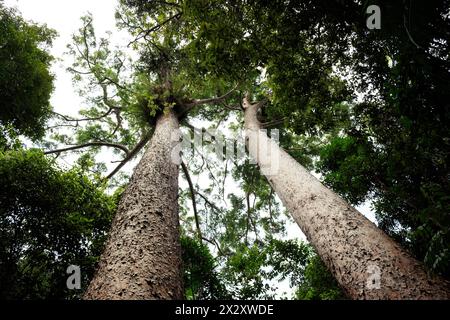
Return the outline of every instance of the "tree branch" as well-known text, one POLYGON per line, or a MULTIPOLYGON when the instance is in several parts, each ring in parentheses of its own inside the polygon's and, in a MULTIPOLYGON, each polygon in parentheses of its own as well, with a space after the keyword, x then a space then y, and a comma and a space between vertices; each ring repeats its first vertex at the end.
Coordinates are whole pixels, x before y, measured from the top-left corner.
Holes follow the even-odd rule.
POLYGON ((77 122, 93 121, 97 121, 102 119, 108 116, 112 113, 113 109, 113 108, 110 107, 105 113, 97 117, 89 118, 87 118, 75 119, 65 115, 60 114, 56 112, 51 112, 55 115, 61 118, 65 121, 70 122, 74 122, 79 123, 77 122))
POLYGON ((195 191, 187 166, 182 160, 181 164, 183 171, 189 185, 192 201, 196 226, 197 230, 197 234, 200 241, 201 243, 203 238, 202 233, 200 227, 199 217, 197 207, 195 195, 195 191))
POLYGON ((185 109, 186 109, 184 113, 186 113, 190 111, 194 107, 206 104, 210 104, 217 103, 221 102, 226 99, 237 89, 238 85, 235 86, 235 87, 224 95, 219 97, 206 99, 195 100, 189 103, 185 104, 185 109))
POLYGON ((264 128, 268 128, 270 127, 279 125, 284 123, 285 120, 287 120, 287 117, 284 117, 284 118, 271 121, 265 123, 261 123, 261 127, 264 128))
POLYGON ((144 135, 144 136, 138 143, 134 148, 134 149, 129 152, 125 159, 123 159, 120 163, 105 179, 105 180, 109 180, 110 179, 116 174, 132 159, 142 150, 151 137, 152 136, 152 132, 150 132, 144 135))
POLYGON ((204 195, 197 191, 196 190, 196 194, 200 196, 206 203, 207 204, 211 207, 218 212, 222 211, 208 199, 204 195))
POLYGON ((131 152, 124 145, 112 143, 104 142, 89 142, 91 143, 87 143, 61 149, 46 151, 43 153, 46 155, 54 154, 59 153, 57 154, 64 152, 77 150, 90 147, 99 147, 104 146, 119 149, 126 153, 127 155, 131 152))
POLYGON ((178 13, 170 17, 161 23, 147 30, 143 30, 140 32, 139 33, 136 38, 127 45, 129 47, 133 44, 144 38, 144 39, 149 36, 152 32, 155 32, 159 30, 165 25, 171 21, 175 19, 179 19, 182 16, 183 12, 178 12, 178 13))
POLYGON ((207 242, 213 245, 217 248, 219 254, 224 257, 229 255, 224 253, 217 241, 214 239, 215 240, 211 240, 207 238, 203 237, 202 239, 207 242))
POLYGON ((229 105, 225 103, 222 104, 224 108, 230 111, 242 111, 242 107, 241 106, 236 104, 237 105, 229 105))
POLYGON ((264 99, 258 102, 253 102, 253 104, 250 100, 250 93, 248 92, 246 92, 243 101, 243 108, 244 110, 250 107, 254 107, 256 110, 257 111, 263 107, 269 102, 269 100, 268 98, 264 98, 264 99))

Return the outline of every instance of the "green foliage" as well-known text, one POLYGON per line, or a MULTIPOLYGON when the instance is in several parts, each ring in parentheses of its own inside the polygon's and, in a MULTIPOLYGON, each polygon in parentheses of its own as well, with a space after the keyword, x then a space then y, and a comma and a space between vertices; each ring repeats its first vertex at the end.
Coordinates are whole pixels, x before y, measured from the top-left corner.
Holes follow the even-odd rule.
POLYGON ((233 296, 238 299, 255 299, 259 297, 265 297, 270 287, 267 281, 267 272, 264 268, 266 265, 266 253, 255 245, 249 247, 241 245, 239 249, 227 260, 224 273, 229 286, 232 287, 233 296))
POLYGON ((296 298, 300 300, 334 300, 347 299, 332 275, 328 270, 318 255, 315 254, 310 256, 309 261, 304 271, 304 278, 296 293, 296 298))
POLYGON ((272 239, 267 241, 264 247, 255 244, 251 246, 240 245, 233 254, 229 256, 222 271, 225 283, 235 299, 261 299, 274 298, 278 287, 277 283, 281 281, 287 280, 291 288, 296 287, 304 282, 304 273, 312 251, 311 247, 304 243, 293 240, 282 240, 272 239))
POLYGON ((372 190, 372 181, 368 174, 372 168, 372 164, 366 160, 371 159, 371 149, 364 144, 364 140, 362 144, 352 137, 338 137, 331 140, 327 146, 323 147, 320 153, 320 161, 316 164, 317 170, 325 174, 324 182, 328 185, 338 190, 342 190, 341 194, 350 202, 356 205, 363 203, 372 190))
POLYGON ((19 150, 0 153, 0 223, 0 298, 5 299, 60 299, 77 297, 81 292, 69 291, 66 286, 66 269, 71 265, 81 266, 83 288, 85 288, 94 272, 94 268, 102 249, 115 207, 115 202, 78 170, 62 171, 55 166, 53 162, 36 150, 26 151, 19 150))
POLYGON ((272 269, 270 273, 272 277, 276 277, 281 280, 289 279, 290 286, 295 287, 302 283, 305 271, 305 266, 307 267, 308 260, 313 249, 308 244, 294 240, 290 240, 282 241, 273 239, 269 244, 266 249, 268 257, 268 263, 272 269))
POLYGON ((57 33, 47 27, 24 21, 15 10, 6 8, 0 3, 0 126, 13 126, 15 133, 25 135, 33 139, 41 138, 44 133, 44 125, 51 113, 51 108, 49 102, 50 96, 53 90, 53 77, 48 69, 53 59, 47 50, 57 33))
POLYGON ((21 147, 21 142, 18 135, 17 130, 15 130, 13 126, 9 124, 10 125, 3 126, 5 125, 0 124, 0 151, 13 150, 17 149, 21 147))
POLYGON ((186 298, 190 300, 221 299, 229 299, 230 296, 221 280, 219 275, 216 270, 217 265, 207 246, 192 238, 186 237, 181 237, 181 244, 183 252, 184 280, 186 298))
MULTIPOLYGON (((121 144, 130 147, 138 141, 138 137, 130 133, 145 128, 146 124, 135 117, 130 107, 134 102, 141 89, 142 78, 135 79, 131 65, 132 61, 123 48, 112 48, 110 41, 111 32, 99 37, 95 32, 93 24, 94 18, 89 14, 81 18, 82 27, 73 35, 72 42, 68 46, 68 54, 72 56, 74 60, 73 65, 67 69, 73 76, 73 81, 80 95, 85 98, 87 107, 80 111, 81 118, 88 120, 79 123, 74 131, 77 143, 82 143, 90 141, 108 141, 121 144)), ((71 140, 64 139, 63 141, 70 144, 71 140)))
POLYGON ((296 298, 303 300, 317 300, 344 299, 345 296, 334 278, 309 244, 292 240, 283 241, 271 239, 264 248, 256 246, 248 247, 243 245, 228 259, 222 272, 226 284, 235 299, 273 299, 275 291, 279 287, 275 284, 288 279, 290 288, 297 288, 296 298))
POLYGON ((446 40, 450 23, 447 13, 450 1, 437 1, 423 2, 406 5, 403 1, 393 1, 380 4, 383 15, 383 26, 379 32, 370 32, 365 26, 357 24, 350 14, 344 18, 355 25, 354 52, 349 56, 354 73, 351 80, 355 90, 365 93, 364 102, 353 105, 350 109, 349 123, 342 129, 343 137, 334 139, 322 151, 318 168, 329 185, 355 205, 366 199, 371 199, 380 227, 410 250, 418 259, 423 260, 431 270, 448 277, 450 273, 449 265, 450 195, 449 165, 450 159, 450 132, 449 128, 450 116, 448 105, 450 89, 450 76, 448 56, 449 44, 446 40), (398 30, 398 25, 403 25, 403 30, 398 30))

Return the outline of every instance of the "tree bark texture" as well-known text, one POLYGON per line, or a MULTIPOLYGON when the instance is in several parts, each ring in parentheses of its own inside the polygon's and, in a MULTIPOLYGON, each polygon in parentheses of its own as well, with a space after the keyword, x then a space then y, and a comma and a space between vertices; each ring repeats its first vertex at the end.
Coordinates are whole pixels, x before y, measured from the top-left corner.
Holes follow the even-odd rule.
POLYGON ((246 135, 250 154, 256 161, 285 206, 348 296, 353 299, 449 299, 449 283, 438 277, 429 276, 422 264, 411 256, 373 223, 332 191, 326 187, 264 133, 260 131, 261 126, 257 118, 259 105, 250 103, 247 97, 244 102, 246 135))
POLYGON ((182 299, 184 295, 182 280, 182 261, 181 256, 178 208, 178 167, 171 159, 172 148, 177 142, 172 140, 172 133, 180 127, 176 116, 172 111, 159 117, 149 146, 137 167, 128 186, 121 199, 104 252, 101 257, 98 269, 85 294, 84 299, 105 300, 156 300, 182 299))

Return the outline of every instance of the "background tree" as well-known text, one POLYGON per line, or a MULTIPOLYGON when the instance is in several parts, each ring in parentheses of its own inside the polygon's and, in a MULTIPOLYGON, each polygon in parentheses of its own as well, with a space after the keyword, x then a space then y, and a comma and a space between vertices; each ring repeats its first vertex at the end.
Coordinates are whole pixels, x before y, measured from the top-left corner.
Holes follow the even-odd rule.
POLYGON ((81 267, 84 281, 91 277, 115 208, 115 201, 113 197, 105 195, 103 189, 88 179, 82 169, 76 167, 69 171, 64 171, 57 167, 54 161, 47 158, 38 150, 23 150, 20 134, 35 140, 42 137, 44 133, 46 120, 50 117, 51 109, 49 102, 50 95, 53 89, 53 77, 48 70, 53 59, 47 50, 56 33, 46 27, 24 21, 15 10, 9 9, 0 4, 0 98, 1 102, 0 123, 0 228, 0 297, 4 299, 14 299, 73 298, 78 296, 77 292, 68 290, 66 284, 67 275, 66 270, 69 265, 77 265, 81 267))
POLYGON ((51 108, 49 102, 50 96, 53 90, 53 77, 49 70, 53 57, 49 54, 47 49, 56 35, 55 31, 43 26, 24 21, 15 10, 7 8, 0 2, 0 108, 0 122, 1 130, 0 139, 7 139, 8 135, 21 134, 33 139, 39 138, 44 135, 44 124, 51 114, 51 108))
POLYGON ((68 171, 64 171, 57 167, 54 161, 45 157, 39 150, 15 150, 0 153, 0 233, 0 298, 5 299, 62 299, 79 297, 80 291, 69 291, 66 285, 67 276, 66 269, 71 265, 80 266, 83 288, 92 276, 116 207, 115 197, 106 195, 103 188, 96 185, 78 167, 68 171))

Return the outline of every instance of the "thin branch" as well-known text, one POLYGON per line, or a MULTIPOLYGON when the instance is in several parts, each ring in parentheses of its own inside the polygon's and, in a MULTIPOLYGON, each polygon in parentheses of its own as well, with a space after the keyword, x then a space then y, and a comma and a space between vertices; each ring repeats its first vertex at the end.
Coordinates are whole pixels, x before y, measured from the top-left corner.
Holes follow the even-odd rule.
POLYGON ((228 98, 237 88, 239 84, 232 89, 224 95, 219 97, 206 99, 195 100, 185 105, 186 109, 187 109, 186 112, 190 111, 194 107, 202 105, 207 104, 219 103, 228 98))
POLYGON ((180 12, 170 17, 160 24, 157 25, 147 30, 140 32, 136 38, 127 45, 129 47, 133 44, 137 42, 142 39, 147 37, 153 32, 159 31, 162 27, 171 21, 175 19, 179 19, 182 15, 184 13, 180 12))
POLYGON ((201 192, 196 191, 196 194, 200 196, 206 203, 207 204, 211 207, 218 212, 222 211, 207 198, 207 197, 200 193, 201 192))
POLYGON ((44 152, 45 155, 56 154, 63 153, 61 152, 73 151, 85 148, 92 147, 99 147, 103 146, 108 147, 119 149, 126 153, 127 155, 131 152, 126 147, 120 144, 111 143, 105 142, 89 142, 91 143, 87 143, 70 147, 64 148, 62 149, 52 150, 44 152))
POLYGON ((144 136, 138 143, 134 148, 134 149, 129 152, 126 158, 122 160, 118 166, 105 178, 105 180, 109 180, 116 174, 132 159, 143 149, 146 144, 150 139, 152 135, 152 132, 150 132, 144 135, 144 136))
POLYGON ((102 100, 104 104, 110 108, 110 113, 112 109, 120 109, 120 107, 118 107, 112 103, 109 99, 108 93, 107 86, 106 84, 100 84, 100 85, 102 88, 103 93, 102 100))
MULTIPOLYGON (((215 176, 212 170, 210 165, 210 161, 204 156, 202 152, 200 152, 194 145, 194 151, 195 151, 199 154, 202 159, 203 162, 201 166, 201 169, 202 171, 205 165, 211 177, 219 187, 220 183, 215 176)), ((211 162, 217 170, 217 166, 211 160, 211 162)))
POLYGON ((230 111, 242 111, 242 109, 241 105, 229 105, 224 102, 223 104, 222 104, 224 108, 230 111))
POLYGON ((203 237, 202 239, 207 242, 213 245, 217 248, 218 252, 221 256, 227 256, 220 247, 220 246, 216 240, 211 240, 207 238, 203 237))
POLYGON ((246 194, 246 198, 247 214, 246 225, 245 240, 245 244, 248 244, 248 238, 250 227, 250 217, 251 219, 250 212, 251 212, 250 205, 250 193, 247 192, 246 194))
POLYGON ((103 90, 103 94, 102 98, 103 102, 108 108, 108 110, 99 116, 95 117, 85 118, 80 118, 76 119, 56 112, 51 112, 55 115, 67 122, 74 122, 76 125, 58 125, 49 128, 66 127, 73 127, 77 128, 80 122, 99 121, 108 117, 114 112, 116 115, 117 121, 117 125, 114 131, 111 135, 113 136, 117 131, 120 127, 122 123, 122 119, 120 115, 121 108, 116 106, 110 101, 108 97, 107 86, 103 84, 101 86, 103 90))
POLYGON ((230 160, 226 159, 224 172, 224 176, 222 186, 222 199, 225 204, 227 204, 225 198, 225 187, 228 171, 228 165, 229 161, 230 160))
POLYGON ((284 117, 284 118, 271 121, 265 123, 261 123, 261 127, 264 128, 268 128, 270 127, 279 125, 284 123, 287 119, 287 117, 284 117))
POLYGON ((199 217, 198 213, 196 200, 195 195, 195 191, 194 186, 187 167, 185 163, 182 160, 181 164, 183 171, 189 185, 192 201, 196 226, 197 230, 197 234, 200 241, 201 243, 202 241, 202 233, 200 227, 199 217))
POLYGON ((65 121, 70 122, 76 122, 76 123, 80 122, 93 121, 97 121, 102 119, 108 116, 112 113, 113 110, 114 109, 110 107, 105 113, 97 117, 89 118, 87 118, 75 119, 65 115, 60 114, 56 112, 51 112, 55 115, 61 118, 65 121))
POLYGON ((74 128, 78 128, 79 126, 79 125, 77 122, 75 125, 71 124, 58 124, 53 126, 47 127, 45 129, 46 131, 58 128, 67 127, 74 128))
MULTIPOLYGON (((108 84, 112 84, 116 86, 116 87, 128 92, 133 93, 137 93, 132 90, 126 87, 118 82, 107 76, 104 76, 97 78, 101 85, 107 85, 107 83, 104 82, 106 81, 110 82, 108 84)), ((116 108, 118 108, 117 106, 116 108)), ((119 72, 118 73, 119 75, 119 72)))
POLYGON ((406 22, 406 16, 404 13, 403 18, 404 18, 403 21, 404 27, 406 31, 408 37, 411 42, 419 49, 421 48, 420 45, 419 45, 415 42, 408 29, 406 22))
POLYGON ((76 69, 72 68, 74 67, 71 67, 67 68, 67 71, 74 73, 76 73, 80 75, 89 75, 94 73, 91 71, 80 71, 76 69))

